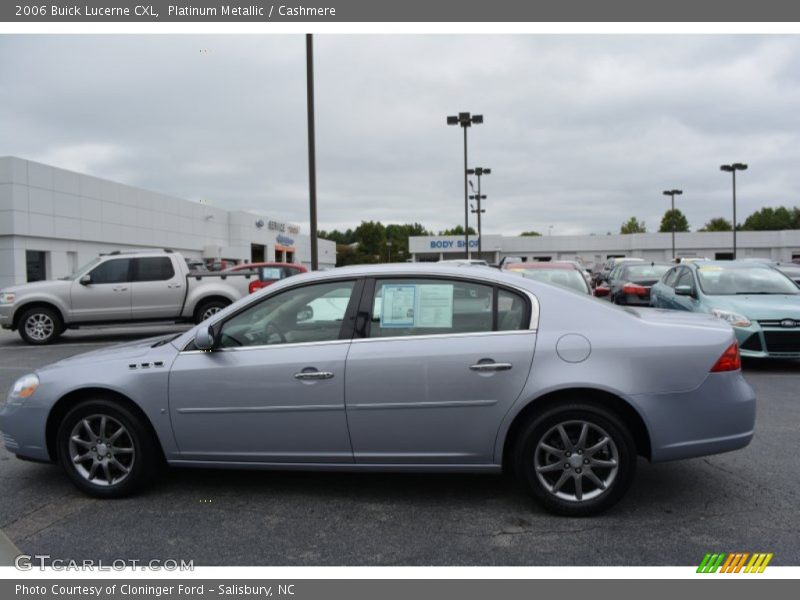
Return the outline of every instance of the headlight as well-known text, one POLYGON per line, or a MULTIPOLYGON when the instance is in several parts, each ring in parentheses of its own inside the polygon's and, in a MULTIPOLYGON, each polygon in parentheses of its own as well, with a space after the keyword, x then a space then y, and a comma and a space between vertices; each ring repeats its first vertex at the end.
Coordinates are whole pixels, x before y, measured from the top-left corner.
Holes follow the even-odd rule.
POLYGON ((10 292, 0 292, 0 305, 7 304, 12 304, 15 300, 15 294, 10 292))
POLYGON ((39 386, 39 379, 37 375, 33 374, 28 374, 18 379, 13 385, 8 395, 9 400, 30 398, 39 386))
POLYGON ((748 327, 751 325, 751 321, 745 316, 734 312, 716 309, 712 309, 711 314, 716 317, 725 320, 735 327, 748 327))

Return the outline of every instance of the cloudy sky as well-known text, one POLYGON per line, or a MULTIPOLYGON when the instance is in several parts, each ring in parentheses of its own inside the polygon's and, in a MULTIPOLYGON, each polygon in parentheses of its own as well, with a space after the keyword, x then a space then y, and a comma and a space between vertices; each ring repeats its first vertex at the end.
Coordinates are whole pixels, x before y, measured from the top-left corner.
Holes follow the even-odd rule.
MULTIPOLYGON (((740 218, 765 205, 800 204, 800 36, 616 36, 612 35, 400 36, 328 35, 315 39, 319 210, 320 228, 345 228, 366 220, 422 223, 436 231, 463 221, 462 132, 446 125, 446 116, 463 110, 484 114, 486 124, 470 129, 470 164, 494 170, 483 182, 487 196, 484 233, 514 234, 530 229, 561 234, 618 232, 620 223, 634 214, 655 231, 669 200, 660 193, 675 186, 685 191, 678 204, 695 229, 714 216, 730 217, 730 176, 719 171, 721 162, 744 161, 751 166, 738 180, 740 218)), ((205 36, 4 36, 0 36, 0 155, 15 155, 190 199, 204 199, 219 207, 253 210, 307 226, 307 169, 304 37, 295 35, 205 36)))

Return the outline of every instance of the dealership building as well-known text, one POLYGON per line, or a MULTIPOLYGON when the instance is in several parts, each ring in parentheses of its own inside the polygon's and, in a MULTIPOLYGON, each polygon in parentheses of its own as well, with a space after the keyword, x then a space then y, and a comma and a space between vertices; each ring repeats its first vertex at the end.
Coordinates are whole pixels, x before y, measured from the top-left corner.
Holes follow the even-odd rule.
MULTIPOLYGON (((300 263, 310 266, 310 238, 295 224, 280 222, 266 215, 242 211, 232 211, 14 157, 0 157, 0 288, 18 283, 66 276, 96 256, 116 250, 149 250, 168 247, 188 257, 216 263, 223 261, 231 263, 271 261, 300 263)), ((325 240, 318 240, 319 268, 332 268, 336 261, 335 243, 325 240)))
MULTIPOLYGON (((495 264, 505 257, 518 257, 523 261, 582 260, 585 264, 601 262, 613 257, 637 257, 654 261, 668 261, 672 259, 672 235, 668 232, 618 235, 576 235, 523 237, 519 236, 484 235, 480 241, 481 251, 479 255, 477 237, 469 237, 470 257, 483 259, 495 264)), ((783 262, 800 259, 800 230, 737 232, 737 258, 760 258, 783 262)), ((689 258, 732 259, 733 232, 691 232, 675 234, 675 256, 689 258)), ((466 258, 464 236, 420 236, 409 238, 409 251, 414 262, 466 258)))

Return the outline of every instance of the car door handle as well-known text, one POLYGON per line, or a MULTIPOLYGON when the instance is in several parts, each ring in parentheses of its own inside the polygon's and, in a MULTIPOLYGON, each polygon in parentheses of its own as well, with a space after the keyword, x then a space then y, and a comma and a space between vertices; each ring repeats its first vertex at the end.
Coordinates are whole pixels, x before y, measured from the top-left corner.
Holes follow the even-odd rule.
POLYGON ((470 366, 469 369, 475 371, 479 372, 502 371, 509 370, 514 366, 510 363, 483 362, 479 362, 470 366))
POLYGON ((175 283, 177 284, 168 284, 168 288, 181 288, 181 284, 179 283, 175 283))
POLYGON ((294 378, 298 380, 324 380, 333 378, 334 376, 333 372, 317 371, 305 371, 305 372, 294 373, 294 378))
POLYGON ((127 291, 128 288, 126 287, 117 287, 112 289, 116 292, 123 291, 127 291))

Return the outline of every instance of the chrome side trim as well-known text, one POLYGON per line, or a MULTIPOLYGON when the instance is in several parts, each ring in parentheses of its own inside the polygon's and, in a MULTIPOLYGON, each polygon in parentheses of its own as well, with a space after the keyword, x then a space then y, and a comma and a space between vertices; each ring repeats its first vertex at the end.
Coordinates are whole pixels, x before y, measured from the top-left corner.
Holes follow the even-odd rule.
POLYGON ((220 460, 202 460, 168 459, 168 463, 175 466, 241 469, 275 470, 312 471, 361 471, 384 472, 479 472, 500 473, 503 465, 497 464, 477 463, 473 464, 423 463, 364 463, 344 462, 288 463, 220 460))
POLYGON ((351 343, 350 339, 338 339, 336 340, 309 342, 288 343, 280 344, 271 344, 248 346, 239 347, 221 348, 212 351, 196 350, 183 350, 179 353, 185 355, 194 354, 213 354, 227 352, 239 352, 270 349, 275 350, 286 348, 322 346, 342 344, 342 345, 351 343))
POLYGON ((391 336, 375 338, 365 338, 353 339, 351 343, 371 343, 385 341, 398 341, 403 340, 410 341, 428 339, 436 339, 474 337, 494 336, 503 335, 524 335, 537 334, 536 330, 526 329, 524 330, 498 331, 484 332, 462 333, 433 334, 421 335, 399 336, 391 336))
POLYGON ((497 404, 497 400, 463 400, 461 401, 416 402, 410 402, 404 403, 400 402, 396 403, 369 403, 347 404, 347 410, 370 410, 393 409, 400 409, 437 408, 468 407, 491 406, 497 404))
POLYGON ((249 413, 291 412, 323 411, 344 410, 344 405, 297 405, 295 406, 287 405, 285 406, 264 406, 242 407, 192 407, 176 409, 176 412, 182 414, 223 414, 230 413, 234 414, 249 413))

